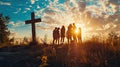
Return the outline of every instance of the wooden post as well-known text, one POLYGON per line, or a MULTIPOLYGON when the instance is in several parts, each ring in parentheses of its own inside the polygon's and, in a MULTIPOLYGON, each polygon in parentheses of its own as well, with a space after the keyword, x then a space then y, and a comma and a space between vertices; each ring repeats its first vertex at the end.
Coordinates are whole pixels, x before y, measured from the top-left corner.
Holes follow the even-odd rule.
POLYGON ((41 18, 35 19, 35 15, 33 11, 31 14, 31 20, 27 20, 26 19, 25 24, 31 24, 32 32, 32 41, 35 42, 36 42, 36 32, 35 23, 40 22, 41 22, 41 18))

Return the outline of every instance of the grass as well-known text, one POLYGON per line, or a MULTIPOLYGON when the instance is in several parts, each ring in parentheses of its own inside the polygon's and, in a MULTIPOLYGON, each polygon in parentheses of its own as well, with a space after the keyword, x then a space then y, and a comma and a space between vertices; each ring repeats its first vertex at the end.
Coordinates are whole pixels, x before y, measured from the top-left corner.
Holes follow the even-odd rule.
MULTIPOLYGON (((26 45, 25 47, 24 45, 20 46, 2 47, 0 50, 2 52, 9 52, 14 54, 3 54, 3 56, 1 52, 0 56, 6 58, 8 58, 9 59, 5 59, 4 62, 7 61, 17 62, 10 67, 19 67, 19 65, 23 67, 39 67, 43 65, 41 64, 44 64, 41 59, 43 56, 47 56, 47 62, 45 62, 46 65, 47 63, 47 67, 79 67, 120 67, 120 40, 114 40, 98 41, 101 39, 91 39, 87 41, 86 41, 81 44, 77 44, 74 42, 73 42, 70 44, 62 44, 58 45, 48 44, 43 44, 35 43, 38 45, 33 45, 33 43, 29 43, 31 46, 26 45), (12 57, 14 57, 18 58, 18 59, 13 61, 14 58, 12 57), (21 60, 19 61, 19 59, 21 59, 23 60, 21 60), (20 56, 21 58, 19 58, 20 56), (13 60, 10 60, 11 59, 13 60), (25 62, 22 62, 23 61, 25 62), (18 66, 15 66, 16 65, 18 66)), ((2 59, 0 59, 0 62, 2 62, 2 59)), ((7 67, 9 66, 5 66, 3 67, 7 67)), ((2 65, 1 63, 0 65, 2 65)))

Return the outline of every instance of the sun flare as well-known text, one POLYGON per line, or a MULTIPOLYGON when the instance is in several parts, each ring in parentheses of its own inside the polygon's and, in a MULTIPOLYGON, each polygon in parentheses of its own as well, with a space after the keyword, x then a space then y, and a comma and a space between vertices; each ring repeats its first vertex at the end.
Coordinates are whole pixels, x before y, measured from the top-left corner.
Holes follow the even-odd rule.
POLYGON ((79 32, 78 27, 75 31, 75 34, 78 34, 79 32))
POLYGON ((76 24, 76 28, 77 27, 75 31, 76 34, 78 34, 79 30, 80 27, 81 29, 81 35, 83 40, 84 40, 86 36, 86 33, 87 29, 86 29, 84 24, 76 24))

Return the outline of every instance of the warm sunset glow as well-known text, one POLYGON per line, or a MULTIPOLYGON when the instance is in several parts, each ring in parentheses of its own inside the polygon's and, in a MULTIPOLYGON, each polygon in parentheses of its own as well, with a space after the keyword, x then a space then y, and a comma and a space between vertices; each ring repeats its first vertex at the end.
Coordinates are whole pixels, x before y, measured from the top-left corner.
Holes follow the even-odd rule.
POLYGON ((120 13, 120 0, 0 0, 0 67, 115 67, 120 67, 120 13))
POLYGON ((81 34, 83 40, 86 36, 86 33, 87 29, 86 29, 84 24, 76 24, 77 29, 76 29, 75 33, 78 34, 79 30, 80 27, 81 29, 81 34))
POLYGON ((75 31, 75 34, 78 34, 79 32, 78 27, 75 31))
MULTIPOLYGON (((57 0, 24 0, 18 4, 15 2, 11 0, 6 0, 10 2, 8 2, 0 1, 0 6, 3 8, 0 8, 0 13, 2 13, 9 16, 10 18, 10 23, 8 24, 8 28, 12 34, 10 35, 11 37, 20 38, 28 37, 31 38, 31 34, 32 36, 30 25, 26 25, 25 22, 25 20, 30 20, 30 13, 33 12, 35 13, 35 18, 41 18, 42 22, 36 23, 36 36, 42 39, 44 39, 44 35, 48 35, 48 39, 52 41, 53 37, 52 36, 53 29, 56 27, 60 27, 60 29, 63 24, 67 30, 69 24, 75 23, 75 24, 77 28, 81 27, 82 31, 82 39, 86 40, 86 38, 91 37, 92 33, 99 33, 106 34, 110 32, 110 31, 114 31, 119 33, 119 11, 120 11, 119 7, 120 1, 118 0, 97 0, 94 1, 94 0, 57 0), (17 5, 22 5, 20 6, 15 6, 17 5), (23 6, 26 4, 26 7, 23 6), (12 6, 12 11, 11 9, 12 6), (5 10, 8 9, 7 11, 5 10), (4 9, 5 8, 7 9, 4 9)), ((76 29, 76 32, 74 33, 78 33, 78 32, 76 29)))

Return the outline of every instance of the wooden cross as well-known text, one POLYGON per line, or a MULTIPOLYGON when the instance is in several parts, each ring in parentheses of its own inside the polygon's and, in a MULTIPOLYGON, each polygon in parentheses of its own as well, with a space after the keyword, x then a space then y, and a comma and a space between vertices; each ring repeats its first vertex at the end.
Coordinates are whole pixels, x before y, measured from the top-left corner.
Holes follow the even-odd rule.
POLYGON ((35 15, 33 11, 31 14, 31 20, 27 20, 26 19, 25 24, 31 24, 32 32, 32 41, 35 42, 36 42, 36 34, 35 23, 40 22, 41 22, 41 18, 39 18, 35 19, 35 15))

